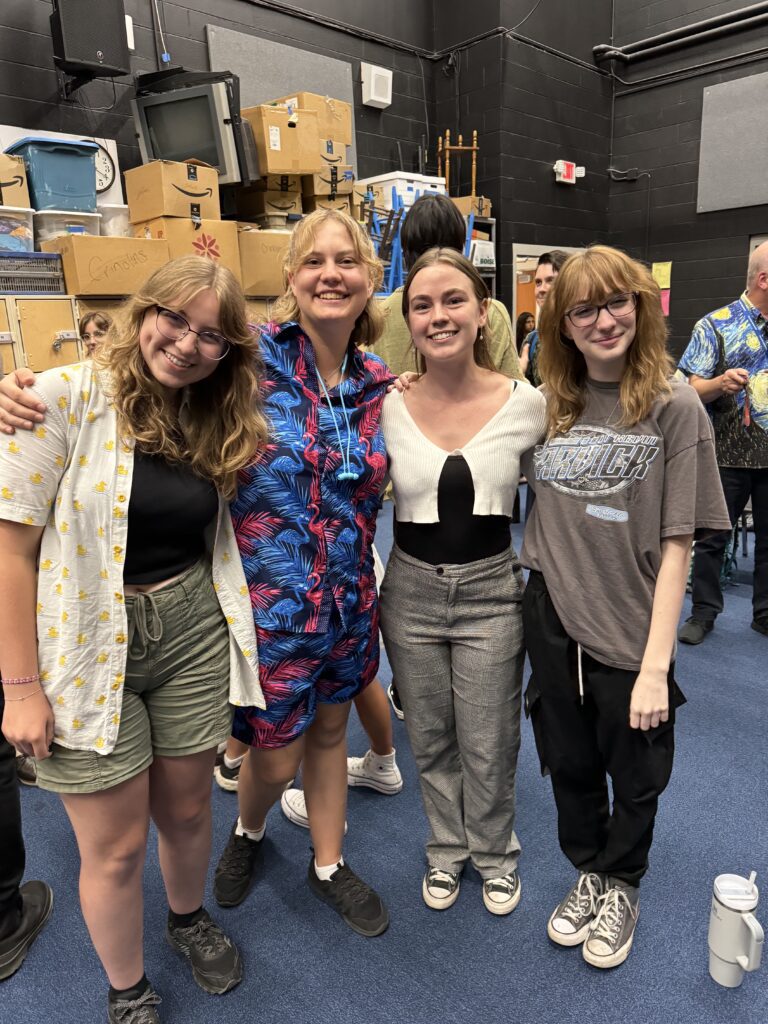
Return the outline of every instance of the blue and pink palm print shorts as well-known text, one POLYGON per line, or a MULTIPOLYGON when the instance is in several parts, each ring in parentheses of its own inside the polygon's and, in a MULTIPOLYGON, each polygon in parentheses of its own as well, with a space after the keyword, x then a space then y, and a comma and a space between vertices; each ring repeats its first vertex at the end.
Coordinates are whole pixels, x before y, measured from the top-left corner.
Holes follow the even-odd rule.
POLYGON ((307 730, 315 718, 317 703, 344 703, 354 699, 376 676, 379 664, 379 635, 378 608, 374 606, 352 618, 345 627, 334 609, 327 632, 321 633, 274 631, 257 628, 260 680, 267 706, 264 710, 252 707, 235 709, 232 733, 237 740, 261 749, 278 749, 287 746, 307 730))

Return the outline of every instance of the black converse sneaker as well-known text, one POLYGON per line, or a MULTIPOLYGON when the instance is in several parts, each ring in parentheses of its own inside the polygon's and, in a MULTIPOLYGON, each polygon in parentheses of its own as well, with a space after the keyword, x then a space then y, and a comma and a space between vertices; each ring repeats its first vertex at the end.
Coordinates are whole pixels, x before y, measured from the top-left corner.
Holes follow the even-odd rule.
POLYGON ((446 871, 431 866, 425 874, 422 885, 422 893, 423 899, 427 906, 435 910, 445 910, 452 906, 458 897, 460 886, 460 874, 446 871))
POLYGON ((242 963, 238 949, 234 943, 210 917, 205 909, 194 924, 183 927, 173 925, 169 920, 166 931, 166 937, 170 945, 190 961, 194 979, 201 988, 212 994, 223 994, 236 986, 242 979, 242 963))
POLYGON ((549 938, 554 942, 563 946, 572 947, 583 943, 597 914, 599 902, 605 889, 604 877, 595 873, 581 872, 576 883, 553 912, 548 922, 547 931, 549 938))
POLYGON ((108 1024, 160 1024, 160 1018, 155 1007, 161 1003, 160 997, 150 984, 143 994, 134 999, 117 999, 108 1001, 108 1024))
POLYGON ((332 906, 353 931, 366 937, 372 937, 382 934, 389 926, 389 915, 379 895, 356 875, 346 863, 339 865, 329 881, 324 881, 318 878, 312 857, 308 871, 308 883, 313 892, 322 900, 332 906))
POLYGON ((609 968, 617 966, 625 961, 630 952, 639 911, 639 889, 617 879, 609 879, 606 890, 600 900, 598 912, 587 938, 582 948, 583 956, 586 962, 598 968, 609 968))
POLYGON ((238 822, 235 821, 227 844, 216 867, 214 879, 214 895, 218 904, 223 907, 233 907, 238 905, 244 900, 250 889, 263 859, 263 839, 257 841, 244 836, 239 836, 236 831, 238 822))
POLYGON ((511 913, 519 904, 521 896, 521 885, 517 869, 505 875, 485 880, 483 884, 483 901, 486 908, 491 913, 501 916, 511 913))

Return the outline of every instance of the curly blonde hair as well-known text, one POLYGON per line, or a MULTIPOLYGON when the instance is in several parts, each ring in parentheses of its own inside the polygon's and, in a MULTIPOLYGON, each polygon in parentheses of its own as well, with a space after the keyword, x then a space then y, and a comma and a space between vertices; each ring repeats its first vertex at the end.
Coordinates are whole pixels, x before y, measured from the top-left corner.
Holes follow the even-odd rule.
POLYGON ((539 322, 538 367, 547 397, 550 436, 568 431, 578 419, 586 405, 587 366, 583 355, 562 330, 566 311, 579 303, 600 304, 612 295, 629 292, 636 295, 636 334, 628 350, 619 390, 621 413, 617 425, 632 426, 646 416, 657 399, 671 393, 670 379, 675 369, 666 347, 668 330, 661 306, 659 288, 646 266, 619 250, 603 245, 594 245, 582 252, 571 255, 564 264, 544 302, 539 322))
MULTIPOLYGON (((409 272, 403 290, 401 307, 404 320, 408 323, 409 301, 413 281, 418 272, 425 268, 440 265, 450 266, 462 273, 467 278, 472 291, 480 306, 487 311, 490 300, 490 293, 486 283, 472 262, 455 249, 436 247, 428 250, 416 259, 409 272)), ((490 352, 489 346, 482 327, 479 327, 473 349, 474 362, 479 366, 493 371, 497 369, 490 352)), ((423 355, 416 351, 416 364, 419 373, 425 373, 427 368, 423 355)))
POLYGON ((353 344, 371 346, 382 334, 384 318, 375 295, 383 280, 383 267, 375 252, 372 242, 364 227, 343 211, 328 209, 319 209, 301 219, 292 232, 290 244, 283 261, 283 273, 284 293, 276 302, 271 312, 272 319, 277 322, 300 321, 300 309, 290 286, 289 275, 294 274, 311 251, 318 232, 326 223, 334 222, 343 226, 349 235, 356 258, 366 267, 372 288, 372 293, 354 326, 350 339, 353 344))
POLYGON ((154 273, 122 309, 117 323, 93 360, 98 369, 107 371, 105 386, 113 401, 122 435, 133 439, 141 449, 172 462, 187 462, 199 476, 210 479, 227 500, 235 496, 237 472, 252 463, 268 435, 259 389, 262 367, 257 336, 248 328, 243 293, 231 271, 205 257, 190 255, 173 260, 154 273), (206 288, 212 290, 219 301, 221 333, 230 341, 230 350, 208 377, 185 388, 185 413, 183 433, 176 410, 168 404, 162 387, 147 369, 138 340, 145 316, 158 306, 181 308, 206 288))

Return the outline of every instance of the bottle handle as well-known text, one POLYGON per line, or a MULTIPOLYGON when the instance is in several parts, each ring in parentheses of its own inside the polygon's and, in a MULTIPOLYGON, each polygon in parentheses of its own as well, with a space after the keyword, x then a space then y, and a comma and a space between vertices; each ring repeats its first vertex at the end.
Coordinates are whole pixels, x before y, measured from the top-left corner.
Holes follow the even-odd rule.
POLYGON ((752 972, 758 969, 761 962, 764 937, 764 930, 753 914, 743 914, 742 920, 749 933, 747 950, 746 955, 737 956, 736 961, 743 970, 752 972))

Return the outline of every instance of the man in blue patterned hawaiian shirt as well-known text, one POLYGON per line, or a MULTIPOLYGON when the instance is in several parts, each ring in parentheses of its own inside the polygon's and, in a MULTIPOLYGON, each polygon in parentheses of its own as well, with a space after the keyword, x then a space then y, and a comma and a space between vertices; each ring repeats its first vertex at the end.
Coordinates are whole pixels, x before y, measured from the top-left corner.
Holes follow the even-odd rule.
MULTIPOLYGON (((754 249, 749 261, 746 291, 738 300, 699 319, 679 365, 708 408, 713 424, 721 479, 732 525, 737 522, 751 496, 755 539, 752 629, 768 637, 768 242, 754 249)), ((724 605, 719 575, 729 533, 716 533, 695 543, 692 588, 692 614, 678 634, 680 640, 693 645, 702 642, 724 605)))

